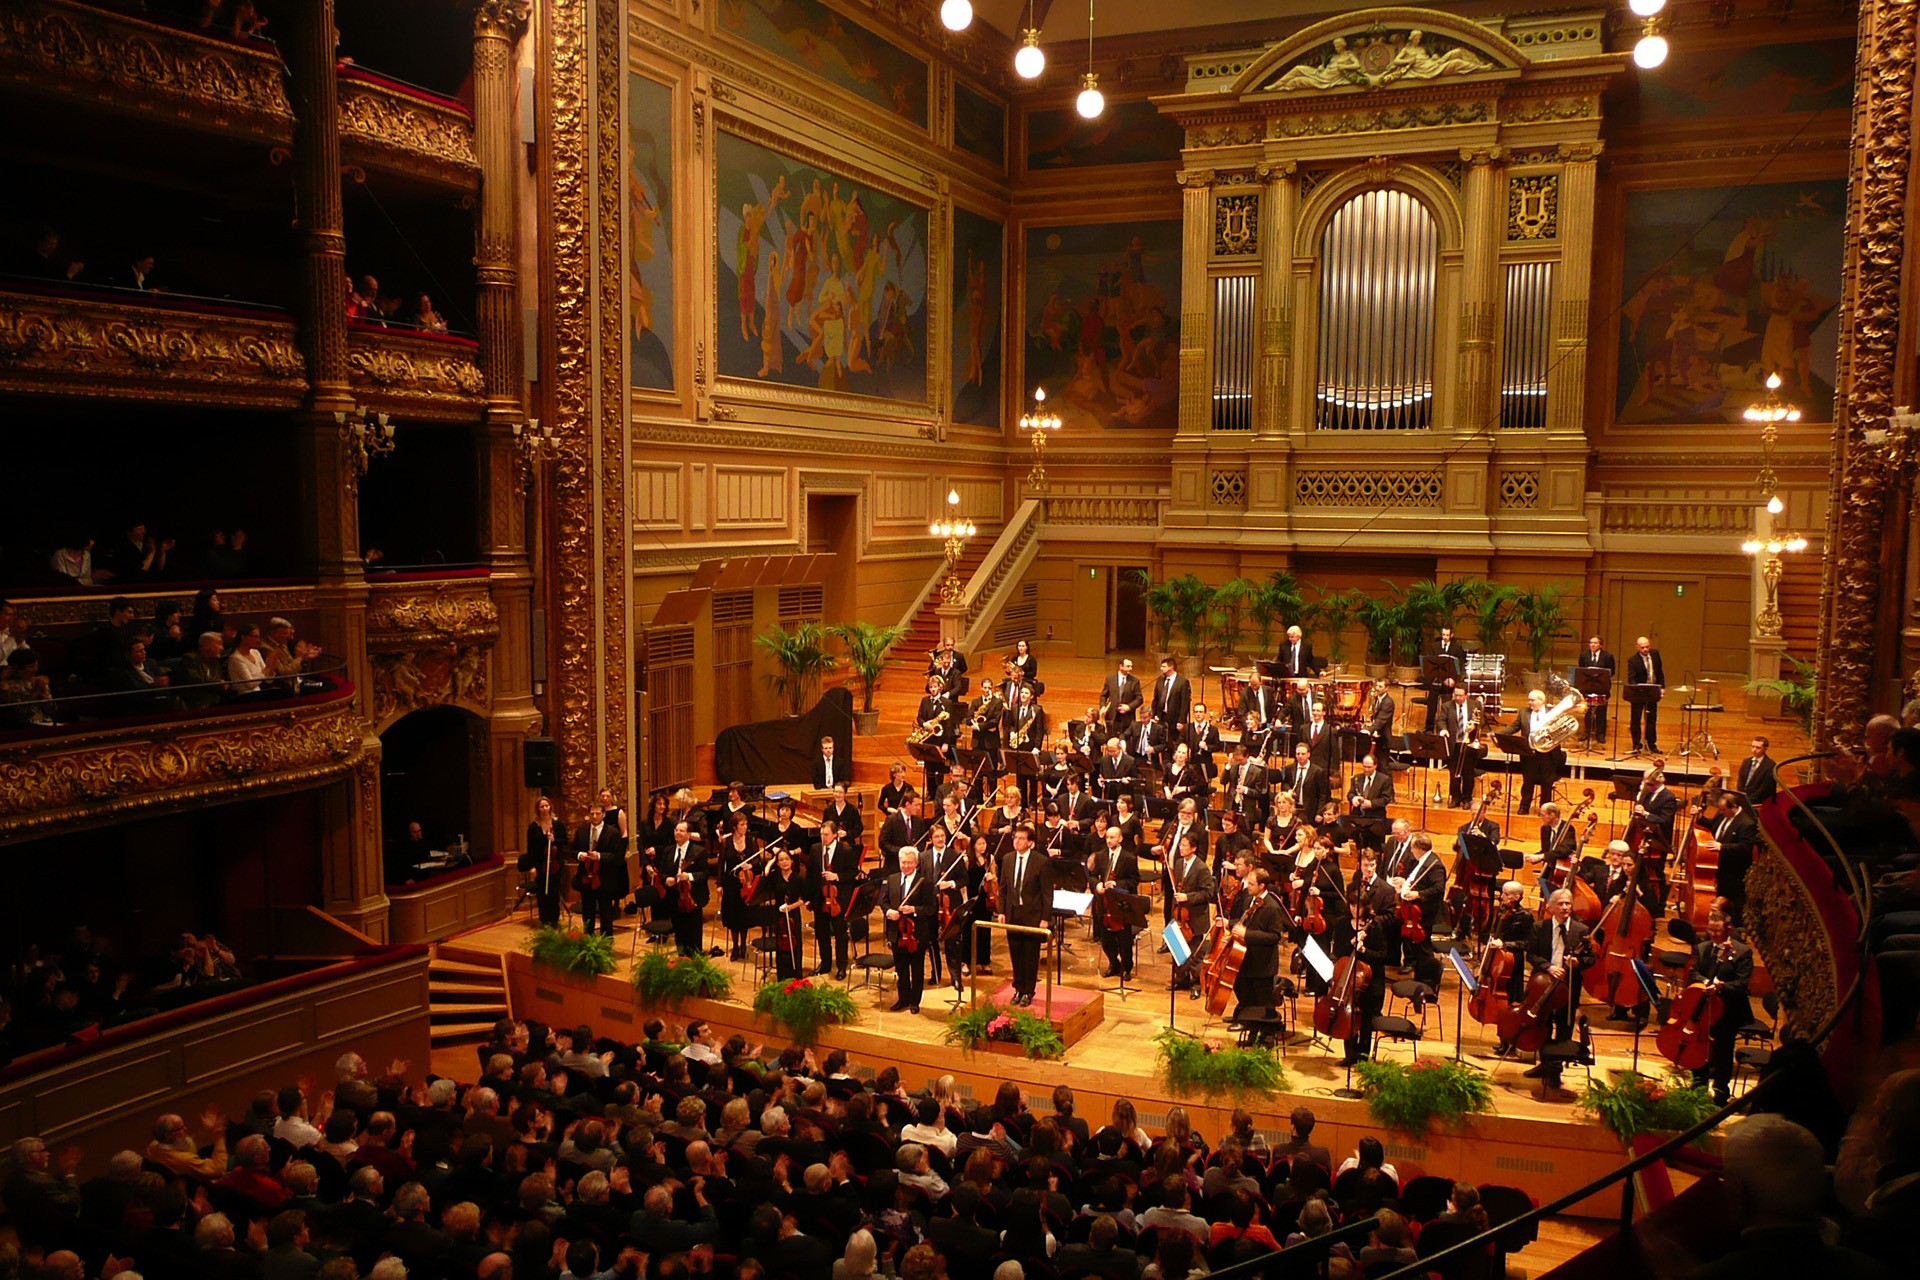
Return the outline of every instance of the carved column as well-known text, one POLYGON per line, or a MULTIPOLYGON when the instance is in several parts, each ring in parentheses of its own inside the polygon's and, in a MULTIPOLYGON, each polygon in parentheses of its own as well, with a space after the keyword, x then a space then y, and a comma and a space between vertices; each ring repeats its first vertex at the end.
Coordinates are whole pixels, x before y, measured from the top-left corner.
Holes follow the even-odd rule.
POLYGON ((1210 428, 1211 416, 1208 389, 1208 353, 1211 345, 1207 266, 1212 242, 1212 170, 1185 171, 1179 175, 1183 202, 1182 294, 1184 301, 1181 323, 1179 436, 1198 436, 1210 428))
POLYGON ((1557 303, 1554 313, 1554 361, 1550 369, 1548 393, 1548 426, 1553 440, 1586 448, 1584 401, 1587 382, 1587 354, 1597 158, 1602 144, 1598 142, 1560 145, 1559 151, 1565 162, 1560 181, 1558 221, 1562 255, 1557 269, 1557 303))
POLYGON ((1288 160, 1261 166, 1256 175, 1264 181, 1260 236, 1261 268, 1260 290, 1261 306, 1259 403, 1255 427, 1257 440, 1284 439, 1291 391, 1292 324, 1292 247, 1299 207, 1298 163, 1288 160))
POLYGON ((1884 585, 1905 581, 1904 531, 1909 519, 1909 482, 1887 449, 1866 443, 1865 432, 1884 432, 1902 389, 1901 354, 1911 342, 1903 322, 1902 265, 1909 215, 1915 62, 1916 0, 1862 0, 1859 19, 1847 226, 1844 247, 1835 407, 1835 448, 1826 537, 1814 736, 1816 749, 1857 742, 1871 713, 1895 709, 1897 634, 1902 621, 1902 601, 1884 585))
POLYGON ((1464 221, 1460 319, 1454 412, 1456 433, 1465 436, 1487 433, 1496 424, 1492 416, 1494 330, 1497 311, 1498 250, 1504 221, 1498 202, 1497 180, 1500 148, 1462 149, 1461 158, 1466 164, 1463 192, 1464 221))

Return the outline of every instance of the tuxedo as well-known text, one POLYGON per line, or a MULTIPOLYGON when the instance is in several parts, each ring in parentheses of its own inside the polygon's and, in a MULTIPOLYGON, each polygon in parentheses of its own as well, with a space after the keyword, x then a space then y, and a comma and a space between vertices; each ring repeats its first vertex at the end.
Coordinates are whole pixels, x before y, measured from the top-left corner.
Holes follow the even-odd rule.
POLYGON ((856 841, 840 836, 831 843, 817 845, 812 860, 815 870, 810 904, 813 908, 815 935, 821 951, 817 973, 844 973, 848 968, 849 930, 849 913, 860 878, 861 849, 856 841), (826 890, 829 883, 825 877, 829 871, 836 875, 838 914, 829 914, 826 908, 826 890))
POLYGON ((1438 731, 1449 736, 1450 801, 1458 807, 1471 803, 1476 775, 1484 750, 1467 744, 1467 726, 1474 721, 1472 702, 1464 703, 1450 701, 1442 706, 1438 721, 1438 731))
POLYGON ((1327 771, 1330 777, 1336 772, 1338 753, 1338 732, 1331 722, 1323 719, 1316 724, 1310 719, 1295 726, 1294 741, 1296 746, 1303 744, 1308 746, 1311 760, 1327 771))
POLYGON ((1457 640, 1436 641, 1429 656, 1452 658, 1452 679, 1428 683, 1428 704, 1427 731, 1433 732, 1442 708, 1450 701, 1453 687, 1464 678, 1464 662, 1467 652, 1467 647, 1457 640))
POLYGON ((1670 842, 1673 822, 1678 810, 1678 796, 1662 782, 1650 793, 1643 785, 1637 803, 1647 811, 1648 821, 1656 825, 1657 833, 1663 845, 1670 842))
MULTIPOLYGON (((1048 859, 1044 850, 1034 847, 1024 853, 1010 848, 1001 858, 998 871, 1001 911, 1006 923, 1020 925, 1046 925, 1049 919, 1050 901, 1048 859)), ((1017 994, 1030 998, 1036 989, 1042 944, 1036 934, 1010 933, 1006 936, 1013 969, 1013 985, 1017 994)))
POLYGON ((1695 947, 1690 981, 1697 983, 1718 982, 1724 1010, 1710 1030, 1711 1046, 1708 1066, 1693 1073, 1695 1086, 1710 1083, 1717 1095, 1724 1095, 1730 1087, 1737 1031, 1753 1020, 1750 998, 1750 985, 1754 968, 1754 952, 1747 944, 1732 940, 1719 944, 1703 937, 1695 947))
MULTIPOLYGON (((1552 799, 1553 789, 1566 760, 1565 749, 1556 748, 1547 752, 1536 752, 1523 756, 1521 762, 1521 777, 1520 812, 1524 814, 1530 811, 1537 788, 1542 791, 1542 804, 1552 799)), ((1551 722, 1551 707, 1544 707, 1536 713, 1530 706, 1519 713, 1508 731, 1530 740, 1535 733, 1543 732, 1551 722)))
POLYGON ((1169 751, 1167 728, 1157 720, 1142 719, 1129 729, 1124 737, 1124 749, 1135 757, 1141 759, 1159 759, 1169 751))
POLYGON ((1186 677, 1176 672, 1170 675, 1162 675, 1156 679, 1152 696, 1152 715, 1171 733, 1183 732, 1190 717, 1192 698, 1191 684, 1186 677))
POLYGON ((950 749, 956 733, 955 722, 958 714, 955 703, 946 695, 926 695, 920 699, 915 715, 915 729, 940 719, 943 711, 947 716, 925 741, 940 752, 940 762, 923 761, 925 794, 937 798, 938 788, 949 771, 950 749))
POLYGON ((1372 738, 1371 751, 1383 768, 1387 765, 1386 755, 1390 748, 1394 720, 1397 709, 1394 697, 1390 690, 1383 689, 1374 694, 1372 705, 1369 710, 1369 728, 1372 738))
POLYGON ((1242 942, 1246 952, 1235 980, 1236 1019, 1255 1009, 1268 1009, 1274 1006, 1274 988, 1278 973, 1278 948, 1286 936, 1285 917, 1275 893, 1268 892, 1247 908, 1239 923, 1244 927, 1242 942))
MULTIPOLYGON (((1633 703, 1630 712, 1630 736, 1633 748, 1639 749, 1643 740, 1642 723, 1644 718, 1644 740, 1649 750, 1658 751, 1657 738, 1658 699, 1644 703, 1633 703)), ((1650 649, 1646 656, 1636 652, 1628 657, 1626 680, 1629 685, 1653 684, 1664 688, 1666 683, 1661 658, 1658 649, 1650 649)))
POLYGON ((1205 960, 1204 938, 1210 928, 1214 882, 1202 847, 1191 860, 1170 852, 1167 864, 1169 911, 1176 913, 1182 905, 1187 909, 1189 927, 1195 940, 1194 949, 1187 963, 1172 976, 1176 988, 1195 981, 1205 960), (1188 896, 1184 903, 1174 903, 1171 896, 1182 892, 1188 896))
MULTIPOLYGON (((1137 893, 1140 877, 1138 859, 1124 843, 1117 854, 1111 854, 1104 843, 1091 855, 1090 870, 1091 883, 1097 888, 1111 878, 1119 890, 1131 895, 1137 893)), ((1126 927, 1115 930, 1107 930, 1104 925, 1105 913, 1101 899, 1096 897, 1093 909, 1094 930, 1106 955, 1109 971, 1130 977, 1132 972, 1134 929, 1126 927)))
MULTIPOLYGON (((1604 739, 1607 731, 1607 715, 1609 703, 1615 692, 1610 690, 1607 701, 1590 704, 1588 710, 1587 734, 1590 739, 1597 741, 1604 739)), ((1616 656, 1603 648, 1597 652, 1590 649, 1583 649, 1576 665, 1580 668, 1604 670, 1611 676, 1617 672, 1616 656)))
POLYGON ((1350 781, 1346 809, 1337 827, 1348 837, 1355 839, 1364 846, 1378 848, 1388 828, 1387 807, 1394 801, 1395 795, 1391 775, 1384 769, 1377 769, 1372 775, 1357 771, 1350 781))
MULTIPOLYGON (((1204 817, 1196 814, 1193 822, 1183 824, 1178 813, 1162 825, 1158 842, 1163 849, 1163 885, 1170 884, 1171 867, 1180 858, 1182 842, 1188 837, 1194 838, 1197 859, 1205 860, 1209 841, 1209 833, 1204 817)), ((1171 919, 1171 897, 1163 904, 1167 909, 1167 917, 1171 919)))
POLYGON ((940 657, 936 656, 931 658, 926 671, 926 675, 959 676, 964 675, 969 669, 967 661, 963 653, 956 648, 951 653, 951 671, 943 670, 940 657))
POLYGON ((844 782, 849 784, 853 783, 853 770, 851 760, 836 753, 829 758, 823 751, 814 759, 812 781, 815 789, 830 790, 835 783, 844 782))
MULTIPOLYGON (((1573 997, 1554 1018, 1549 1040, 1554 1044, 1572 1039, 1579 993, 1580 971, 1591 959, 1591 937, 1587 925, 1575 916, 1561 925, 1549 916, 1536 921, 1525 951, 1531 968, 1535 973, 1549 968, 1555 963, 1556 935, 1558 930, 1559 961, 1567 971, 1565 981, 1574 986, 1573 997)), ((1559 1088, 1562 1062, 1558 1059, 1543 1057, 1544 1075, 1548 1087, 1559 1088)))
POLYGON ((1715 893, 1726 900, 1732 918, 1736 923, 1743 917, 1746 894, 1745 882, 1760 838, 1758 823, 1747 813, 1738 812, 1718 818, 1707 828, 1719 845, 1718 860, 1715 872, 1715 893))
POLYGON ((1111 800, 1122 794, 1133 794, 1136 789, 1136 763, 1133 757, 1124 750, 1116 758, 1104 752, 1097 759, 1096 776, 1103 799, 1111 800))
POLYGON ((1310 676, 1315 670, 1315 661, 1311 643, 1303 637, 1299 642, 1285 640, 1281 643, 1277 657, 1286 676, 1310 676))
POLYGON ((897 869, 898 850, 908 845, 920 846, 924 840, 930 824, 901 807, 888 817, 878 836, 878 845, 886 873, 890 874, 897 869))
POLYGON ((1248 711, 1258 712, 1263 725, 1272 724, 1280 707, 1280 701, 1266 681, 1256 679, 1242 691, 1239 708, 1243 723, 1248 711))
POLYGON ((1775 762, 1764 754, 1757 758, 1751 756, 1742 762, 1736 776, 1736 789, 1744 795, 1748 804, 1757 806, 1771 800, 1778 791, 1777 773, 1775 762))
POLYGON ((708 858, 701 843, 691 841, 685 846, 669 846, 660 853, 660 868, 663 879, 669 882, 682 872, 691 878, 689 887, 693 903, 692 910, 682 910, 680 890, 670 884, 665 890, 665 906, 673 922, 676 948, 683 955, 697 954, 701 948, 704 910, 710 891, 708 858))
POLYGON ((619 903, 627 895, 629 879, 625 859, 625 840, 614 823, 604 821, 600 824, 582 823, 575 835, 573 843, 576 864, 575 883, 581 898, 582 929, 587 932, 598 931, 610 937, 619 903), (587 881, 596 865, 600 883, 597 889, 588 887, 587 881))
POLYGON ((1295 811, 1304 822, 1317 823, 1319 813, 1331 795, 1330 785, 1326 771, 1322 766, 1310 760, 1304 768, 1296 762, 1280 770, 1280 787, 1295 796, 1295 811))
POLYGON ((1102 686, 1101 706, 1107 717, 1107 722, 1117 735, 1124 736, 1124 731, 1131 728, 1140 708, 1142 700, 1142 687, 1137 677, 1116 671, 1108 676, 1102 686), (1123 713, 1120 709, 1123 704, 1127 709, 1123 713))
POLYGON ((1217 773, 1214 755, 1224 749, 1218 725, 1210 721, 1204 725, 1190 723, 1181 738, 1189 748, 1190 755, 1200 766, 1210 779, 1217 773))
POLYGON ((913 1012, 918 1012, 924 987, 926 962, 929 951, 938 945, 938 910, 934 876, 924 869, 919 869, 909 878, 901 871, 889 877, 882 890, 881 903, 884 910, 893 912, 912 907, 914 939, 911 951, 903 947, 901 920, 888 920, 886 929, 888 940, 893 947, 898 986, 897 1004, 913 1012))
POLYGON ((1064 819, 1083 831, 1089 830, 1094 819, 1099 810, 1099 803, 1083 788, 1079 793, 1069 792, 1063 793, 1058 802, 1064 819))
POLYGON ((1257 760, 1249 758, 1243 767, 1237 764, 1229 766, 1222 778, 1228 807, 1244 815, 1244 826, 1249 828, 1264 822, 1267 809, 1266 802, 1269 786, 1268 770, 1257 760))

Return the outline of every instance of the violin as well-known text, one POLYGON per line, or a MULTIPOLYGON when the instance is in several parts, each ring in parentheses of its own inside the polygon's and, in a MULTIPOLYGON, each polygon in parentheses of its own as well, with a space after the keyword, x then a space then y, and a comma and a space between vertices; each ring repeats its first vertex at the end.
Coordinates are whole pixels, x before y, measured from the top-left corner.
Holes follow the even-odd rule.
POLYGON ((1320 1033, 1338 1041, 1349 1039, 1354 1029, 1354 1005, 1358 993, 1368 988, 1373 976, 1371 967, 1359 958, 1367 929, 1363 923, 1356 933, 1354 952, 1335 960, 1326 992, 1315 1000, 1314 1027, 1320 1033))
POLYGON ((679 913, 687 914, 699 911, 699 905, 694 897, 691 879, 681 882, 676 908, 679 913))
POLYGON ((837 881, 824 881, 822 895, 822 910, 829 918, 836 918, 841 914, 842 908, 839 895, 839 885, 837 881))
POLYGON ((590 855, 586 860, 580 883, 583 888, 590 891, 597 891, 602 887, 601 864, 601 855, 596 851, 590 851, 590 855))
POLYGON ((916 916, 902 912, 897 919, 897 939, 896 944, 899 950, 910 955, 918 952, 922 944, 918 936, 916 916))

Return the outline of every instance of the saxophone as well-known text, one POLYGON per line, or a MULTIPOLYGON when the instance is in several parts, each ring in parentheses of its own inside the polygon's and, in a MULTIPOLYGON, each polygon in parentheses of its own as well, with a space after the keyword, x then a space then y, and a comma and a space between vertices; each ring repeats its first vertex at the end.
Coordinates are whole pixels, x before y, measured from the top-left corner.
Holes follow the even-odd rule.
POLYGON ((943 707, 935 717, 922 723, 907 736, 908 743, 925 743, 937 735, 950 716, 950 710, 943 707))
POLYGON ((1008 734, 1007 747, 1011 750, 1027 750, 1026 738, 1035 722, 1031 715, 1025 725, 1018 725, 1008 734))

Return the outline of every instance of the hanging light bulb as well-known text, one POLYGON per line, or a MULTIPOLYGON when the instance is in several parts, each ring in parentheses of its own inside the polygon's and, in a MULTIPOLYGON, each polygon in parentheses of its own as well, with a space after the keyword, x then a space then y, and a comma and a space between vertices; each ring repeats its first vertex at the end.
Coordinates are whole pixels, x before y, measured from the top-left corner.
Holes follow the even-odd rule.
POLYGON ((940 17, 944 26, 953 31, 958 32, 966 30, 974 19, 973 7, 970 0, 943 0, 940 10, 940 17))
POLYGON ((1637 66, 1643 69, 1656 69, 1665 62, 1669 51, 1668 41, 1658 34, 1645 36, 1638 41, 1633 50, 1633 59, 1637 66))
POLYGON ((1766 509, 1772 515, 1779 515, 1783 513, 1784 509, 1784 503, 1776 494, 1769 499, 1766 509))
POLYGON ((1089 120, 1098 118, 1104 110, 1104 97, 1098 87, 1098 78, 1096 73, 1089 71, 1083 76, 1083 87, 1076 100, 1076 109, 1079 115, 1089 120))
POLYGON ((1039 45, 1040 32, 1030 28, 1022 31, 1022 44, 1014 58, 1015 71, 1023 78, 1030 80, 1036 79, 1045 71, 1046 57, 1039 45))
POLYGON ((1650 17, 1662 11, 1666 5, 1666 0, 1629 0, 1629 7, 1632 13, 1643 18, 1650 17))

